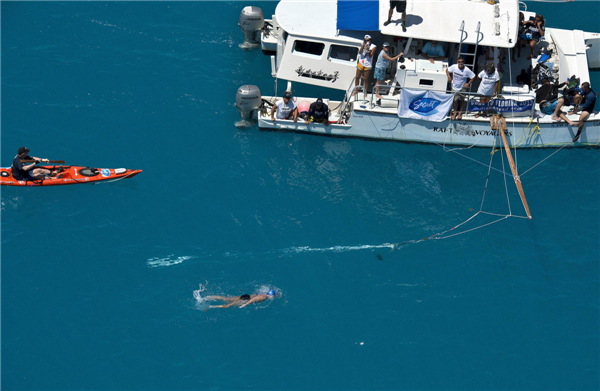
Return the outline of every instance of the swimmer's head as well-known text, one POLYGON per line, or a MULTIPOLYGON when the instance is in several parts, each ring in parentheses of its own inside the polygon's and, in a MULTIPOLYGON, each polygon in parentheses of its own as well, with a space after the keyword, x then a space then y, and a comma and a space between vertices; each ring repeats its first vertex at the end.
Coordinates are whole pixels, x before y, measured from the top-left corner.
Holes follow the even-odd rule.
POLYGON ((274 298, 276 296, 276 292, 273 290, 269 290, 267 293, 268 296, 272 296, 274 298))

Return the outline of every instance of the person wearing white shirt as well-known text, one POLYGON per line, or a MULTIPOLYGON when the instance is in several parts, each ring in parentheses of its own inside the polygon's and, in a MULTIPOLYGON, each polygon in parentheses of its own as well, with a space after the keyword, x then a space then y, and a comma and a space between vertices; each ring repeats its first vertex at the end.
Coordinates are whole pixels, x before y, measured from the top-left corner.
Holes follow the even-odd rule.
MULTIPOLYGON (((360 48, 355 79, 355 87, 359 85, 361 75, 364 75, 364 83, 363 90, 366 97, 370 74, 372 67, 373 57, 376 49, 376 45, 372 44, 372 40, 371 36, 367 34, 364 38, 364 40, 360 48)), ((358 91, 356 87, 352 95, 354 96, 358 91)))
MULTIPOLYGON (((465 62, 463 58, 459 56, 457 63, 447 68, 446 72, 448 80, 451 84, 452 91, 457 92, 465 90, 469 87, 476 76, 469 68, 465 66, 465 62)), ((462 120, 462 107, 465 97, 463 94, 455 93, 454 102, 453 106, 454 110, 451 119, 455 119, 462 120)))
MULTIPOLYGON (((486 63, 483 70, 478 74, 477 78, 481 81, 477 93, 481 95, 480 100, 481 103, 485 103, 489 102, 496 93, 498 89, 500 77, 498 72, 496 71, 495 66, 491 63, 486 63)), ((474 117, 478 118, 480 115, 479 113, 474 117)), ((484 113, 483 116, 487 117, 487 113, 484 113)))
POLYGON ((271 121, 290 119, 290 116, 292 116, 293 121, 297 123, 298 111, 296 105, 292 100, 291 92, 287 91, 283 94, 283 99, 278 101, 271 109, 271 121))

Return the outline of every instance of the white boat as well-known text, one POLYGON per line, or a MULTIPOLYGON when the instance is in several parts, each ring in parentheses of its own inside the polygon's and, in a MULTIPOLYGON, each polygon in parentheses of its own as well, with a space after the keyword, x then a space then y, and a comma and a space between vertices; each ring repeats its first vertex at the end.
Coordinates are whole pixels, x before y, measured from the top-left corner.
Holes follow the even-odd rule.
MULTIPOLYGON (((275 96, 263 97, 257 87, 247 85, 239 88, 235 103, 243 116, 254 115, 260 128, 339 136, 463 146, 490 147, 501 143, 500 130, 504 131, 511 148, 600 146, 600 115, 597 110, 586 120, 578 142, 572 142, 578 129, 563 122, 553 121, 550 115, 543 115, 535 101, 535 90, 515 81, 521 71, 536 67, 544 57, 553 81, 563 82, 575 75, 581 83, 590 81, 589 68, 600 68, 600 34, 546 27, 545 37, 538 43, 535 58, 527 59, 528 47, 522 48, 523 54, 513 64, 511 57, 518 40, 520 11, 527 20, 536 16, 517 0, 486 1, 482 0, 407 0, 406 33, 401 27, 399 14, 394 11, 391 24, 383 25, 388 17, 389 1, 346 1, 324 0, 315 2, 281 0, 271 19, 265 20, 258 7, 245 7, 240 18, 240 25, 246 34, 247 44, 260 45, 264 53, 271 56, 271 73, 275 80, 275 96), (430 100, 452 98, 452 92, 448 91, 446 70, 460 55, 476 74, 481 70, 485 61, 480 53, 481 48, 493 48, 494 63, 499 64, 498 52, 507 51, 498 94, 490 105, 503 114, 504 120, 497 123, 475 115, 479 112, 465 111, 461 120, 452 120, 447 111, 434 120, 415 111, 406 101, 410 96, 428 94, 430 100), (280 80, 287 82, 285 90, 292 90, 293 81, 322 87, 345 92, 343 99, 335 101, 322 97, 330 109, 330 126, 287 120, 271 121, 270 108, 277 100, 277 85, 280 80), (358 52, 365 34, 370 34, 378 47, 375 60, 384 40, 391 43, 391 55, 404 52, 404 62, 393 62, 386 71, 387 91, 380 87, 383 97, 379 104, 374 93, 361 91, 353 96, 358 52), (446 58, 432 63, 418 53, 424 44, 432 40, 439 41, 445 50, 446 58)), ((467 95, 474 107, 479 98, 474 87, 467 95)), ((317 97, 294 97, 296 103, 306 105, 317 97)), ((530 84, 535 88, 538 80, 536 76, 530 84)), ((567 117, 577 122, 579 114, 567 117)), ((368 90, 375 84, 370 79, 368 90)))

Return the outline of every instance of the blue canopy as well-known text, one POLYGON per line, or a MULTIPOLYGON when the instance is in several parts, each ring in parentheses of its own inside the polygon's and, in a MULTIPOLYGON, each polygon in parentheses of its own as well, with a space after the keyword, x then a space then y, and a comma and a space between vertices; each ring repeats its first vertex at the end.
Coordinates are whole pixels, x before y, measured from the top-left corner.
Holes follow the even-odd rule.
POLYGON ((379 31, 379 1, 375 0, 338 0, 337 5, 337 30, 343 30, 379 31))

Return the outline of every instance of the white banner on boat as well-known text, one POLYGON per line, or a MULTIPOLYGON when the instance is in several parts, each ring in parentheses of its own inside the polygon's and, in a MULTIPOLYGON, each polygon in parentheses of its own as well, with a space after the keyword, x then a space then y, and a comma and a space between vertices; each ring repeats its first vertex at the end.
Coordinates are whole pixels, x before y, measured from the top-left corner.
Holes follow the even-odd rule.
POLYGON ((402 89, 398 110, 398 116, 402 118, 423 119, 429 121, 440 122, 444 120, 452 106, 453 98, 452 94, 437 93, 428 91, 405 89, 402 89))

